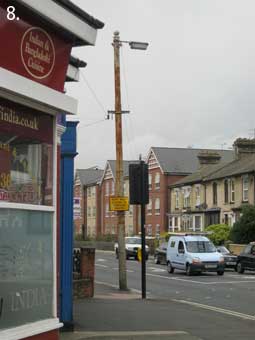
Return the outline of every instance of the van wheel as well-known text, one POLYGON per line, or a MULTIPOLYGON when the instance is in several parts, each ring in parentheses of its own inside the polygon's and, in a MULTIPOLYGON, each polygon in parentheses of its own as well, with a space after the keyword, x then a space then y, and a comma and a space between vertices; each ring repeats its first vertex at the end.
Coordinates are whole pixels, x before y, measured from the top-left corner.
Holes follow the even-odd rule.
POLYGON ((186 274, 187 276, 191 276, 192 275, 192 271, 189 263, 188 265, 187 263, 186 268, 186 274))
POLYGON ((239 274, 243 274, 244 273, 244 269, 241 263, 239 262, 237 265, 237 271, 239 274))
POLYGON ((168 273, 174 273, 174 268, 172 266, 170 261, 168 261, 167 264, 167 269, 168 273))

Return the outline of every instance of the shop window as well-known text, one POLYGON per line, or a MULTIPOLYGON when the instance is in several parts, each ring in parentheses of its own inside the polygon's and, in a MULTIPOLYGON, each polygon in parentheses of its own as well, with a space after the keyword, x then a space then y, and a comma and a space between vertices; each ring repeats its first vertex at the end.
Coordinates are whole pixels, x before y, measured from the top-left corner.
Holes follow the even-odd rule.
POLYGON ((33 110, 17 105, 1 99, 0 110, 0 123, 1 127, 0 134, 0 201, 40 205, 53 205, 53 117, 36 111, 36 115, 33 110))
POLYGON ((1 301, 0 306, 1 316, 0 329, 10 328, 53 317, 53 271, 53 213, 44 211, 21 210, 15 209, 4 209, 0 208, 0 298, 1 301))

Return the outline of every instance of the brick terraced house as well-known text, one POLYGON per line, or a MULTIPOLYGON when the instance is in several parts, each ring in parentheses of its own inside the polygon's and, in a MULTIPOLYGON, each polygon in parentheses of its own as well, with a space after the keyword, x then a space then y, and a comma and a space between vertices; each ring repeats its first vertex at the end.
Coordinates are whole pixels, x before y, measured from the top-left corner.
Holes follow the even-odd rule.
MULTIPOLYGON (((149 193, 150 201, 146 208, 146 234, 149 236, 153 236, 158 235, 163 232, 168 231, 168 225, 169 221, 168 214, 171 210, 171 197, 168 193, 170 186, 186 176, 191 174, 199 168, 199 162, 197 156, 204 149, 180 148, 156 147, 152 147, 149 152, 147 159, 149 170, 149 193)), ((229 150, 212 150, 218 152, 221 157, 222 161, 231 161, 233 158, 233 151, 229 150)))
POLYGON ((77 169, 76 172, 74 190, 74 217, 75 235, 82 235, 84 239, 86 236, 90 237, 94 237, 100 234, 101 230, 101 189, 100 182, 104 171, 96 167, 85 169, 77 169))
MULTIPOLYGON (((114 196, 115 192, 115 172, 116 160, 108 160, 105 167, 104 173, 101 180, 101 231, 103 235, 110 234, 117 234, 117 216, 115 212, 109 210, 109 197, 114 196)), ((139 206, 130 205, 129 210, 125 214, 125 229, 126 235, 130 236, 138 234, 140 230, 139 206)), ((139 163, 137 161, 123 161, 124 192, 124 196, 129 196, 129 164, 139 163)))

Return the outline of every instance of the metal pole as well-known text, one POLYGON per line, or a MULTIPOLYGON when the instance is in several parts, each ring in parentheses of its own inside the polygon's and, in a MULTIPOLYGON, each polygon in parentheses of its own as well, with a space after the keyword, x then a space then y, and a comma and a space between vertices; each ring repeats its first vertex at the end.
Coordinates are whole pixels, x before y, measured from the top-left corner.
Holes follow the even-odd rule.
MULTIPOLYGON (((145 205, 144 201, 141 205, 141 229, 142 257, 142 269, 141 273, 142 293, 142 299, 146 299, 146 250, 145 243, 146 245, 145 238, 145 205)), ((142 184, 142 197, 144 197, 144 189, 145 191, 144 184, 144 170, 143 166, 144 162, 141 160, 140 159, 140 164, 142 171, 141 182, 142 180, 141 186, 142 184)))
MULTIPOLYGON (((116 176, 115 191, 115 195, 121 197, 123 196, 123 162, 122 139, 122 126, 121 103, 121 98, 120 75, 120 62, 119 51, 121 44, 119 34, 120 33, 116 31, 113 38, 114 56, 114 63, 115 85, 115 119, 116 141, 116 176)), ((124 211, 117 211, 117 223, 118 245, 119 271, 119 290, 127 290, 126 260, 125 241, 125 218, 124 211)))

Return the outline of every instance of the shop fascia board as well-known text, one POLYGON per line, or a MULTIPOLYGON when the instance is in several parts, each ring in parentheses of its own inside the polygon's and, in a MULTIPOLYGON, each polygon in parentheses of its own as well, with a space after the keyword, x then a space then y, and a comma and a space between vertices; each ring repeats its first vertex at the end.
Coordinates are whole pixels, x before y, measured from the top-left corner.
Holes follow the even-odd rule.
POLYGON ((74 15, 64 8, 58 4, 51 0, 36 1, 34 0, 16 0, 20 3, 24 5, 32 10, 48 21, 61 28, 65 31, 69 32, 83 41, 85 45, 95 45, 97 34, 97 30, 74 15))
POLYGON ((55 115, 59 113, 70 114, 77 114, 78 104, 77 100, 69 96, 21 76, 0 67, 0 96, 15 102, 49 114, 55 115))

